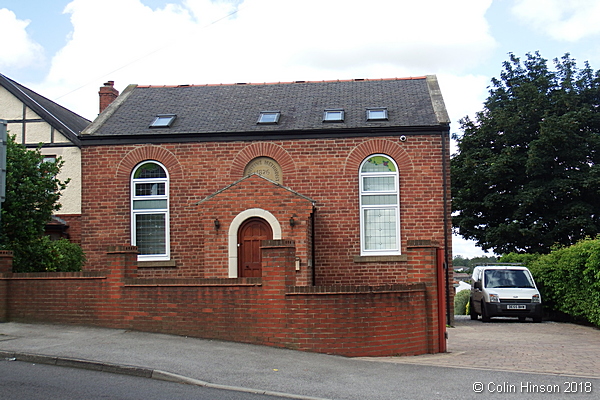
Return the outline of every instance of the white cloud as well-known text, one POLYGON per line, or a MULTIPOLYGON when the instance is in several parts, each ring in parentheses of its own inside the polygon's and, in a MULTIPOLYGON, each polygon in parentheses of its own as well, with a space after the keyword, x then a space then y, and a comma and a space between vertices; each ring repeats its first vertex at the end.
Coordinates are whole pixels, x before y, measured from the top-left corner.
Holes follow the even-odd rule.
POLYGON ((600 1, 596 0, 517 0, 512 10, 515 15, 528 25, 554 39, 573 42, 590 36, 594 36, 600 34, 600 1))
POLYGON ((30 22, 27 20, 19 20, 13 11, 3 8, 0 11, 0 49, 2 49, 2 54, 0 58, 0 68, 21 68, 31 66, 43 59, 43 48, 29 37, 26 29, 30 22))
POLYGON ((372 0, 368 4, 341 0, 310 0, 282 2, 278 0, 246 0, 239 14, 238 37, 246 46, 258 50, 270 50, 271 58, 284 58, 287 66, 292 65, 321 70, 349 70, 363 69, 375 66, 388 65, 420 72, 436 70, 457 71, 481 62, 488 56, 495 45, 494 39, 489 35, 487 22, 483 16, 492 1, 462 0, 450 2, 442 0, 424 0, 419 2, 390 0, 372 0))
POLYGON ((489 94, 487 88, 490 84, 490 77, 481 75, 464 75, 460 76, 441 73, 437 75, 440 86, 452 124, 453 130, 458 130, 458 121, 467 115, 473 120, 476 112, 483 110, 483 103, 489 94))
MULTIPOLYGON (((452 134, 456 133, 461 134, 459 120, 467 116, 474 120, 476 112, 483 110, 483 103, 488 96, 488 91, 487 87, 490 83, 490 77, 481 75, 468 75, 460 76, 441 73, 437 75, 440 87, 451 122, 450 130, 452 134)), ((458 150, 456 142, 452 139, 451 144, 451 154, 455 154, 458 150)))
POLYGON ((467 240, 458 235, 453 235, 452 240, 452 253, 453 257, 460 256, 471 259, 476 257, 487 256, 494 256, 494 253, 490 252, 486 252, 480 248, 476 246, 475 242, 471 240, 467 240))
POLYGON ((157 10, 145 6, 138 0, 105 0, 101 2, 74 0, 64 10, 70 14, 73 27, 69 42, 54 58, 44 89, 57 96, 82 86, 86 87, 59 99, 66 107, 76 104, 75 110, 91 118, 95 116, 97 105, 97 89, 105 80, 112 79, 122 90, 128 83, 151 84, 191 84, 365 78, 382 78, 416 76, 435 73, 458 74, 487 60, 497 44, 491 36, 485 14, 492 0, 423 0, 417 3, 405 0, 372 0, 366 3, 343 0, 257 0, 233 1, 189 0, 157 10))

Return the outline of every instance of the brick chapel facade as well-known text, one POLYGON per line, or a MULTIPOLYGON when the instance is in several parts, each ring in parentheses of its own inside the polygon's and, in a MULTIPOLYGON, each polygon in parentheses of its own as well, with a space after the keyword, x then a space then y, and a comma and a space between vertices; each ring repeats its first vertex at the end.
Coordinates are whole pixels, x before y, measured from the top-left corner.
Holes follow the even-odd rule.
MULTIPOLYGON (((347 355, 421 354, 445 351, 445 328, 452 313, 448 312, 452 299, 449 159, 449 120, 435 75, 414 78, 396 79, 189 86, 128 86, 82 133, 82 246, 88 257, 84 273, 97 280, 93 291, 96 301, 83 312, 88 323, 256 343, 347 355), (117 287, 107 299, 98 292, 113 279, 117 287)), ((64 316, 62 322, 83 315, 64 316)))
POLYGON ((238 231, 245 219, 256 218, 266 221, 272 237, 295 240, 299 260, 298 281, 308 285, 375 285, 419 281, 423 275, 419 268, 406 261, 405 249, 409 242, 429 241, 449 251, 449 120, 434 76, 424 78, 241 85, 156 87, 129 86, 81 136, 84 144, 83 166, 83 199, 86 231, 83 242, 89 260, 88 269, 100 265, 104 248, 113 244, 135 244, 133 173, 143 162, 156 162, 165 172, 167 214, 164 241, 168 246, 159 254, 139 257, 140 275, 157 278, 177 277, 220 278, 238 277, 238 231), (396 214, 383 228, 392 230, 392 244, 368 248, 367 221, 370 205, 360 203, 371 197, 361 181, 393 179, 396 183, 373 193, 395 197, 395 204, 379 207, 396 214), (378 178, 365 170, 369 160, 390 162, 391 167, 378 178), (158 115, 174 118, 168 126, 151 127, 158 115), (259 121, 265 114, 278 120, 259 121), (329 111, 336 120, 327 121, 329 111))

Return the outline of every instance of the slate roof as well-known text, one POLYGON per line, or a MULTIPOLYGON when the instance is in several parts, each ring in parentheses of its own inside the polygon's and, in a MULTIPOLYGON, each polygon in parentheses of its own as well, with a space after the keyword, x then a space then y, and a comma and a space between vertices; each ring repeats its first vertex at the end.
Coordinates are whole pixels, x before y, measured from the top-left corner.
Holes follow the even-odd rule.
POLYGON ((297 136, 304 137, 347 135, 351 132, 362 135, 384 131, 406 132, 411 131, 448 131, 449 120, 435 75, 415 78, 392 79, 307 82, 260 84, 153 86, 130 85, 123 92, 82 134, 82 140, 97 142, 110 137, 116 140, 134 142, 149 139, 162 141, 191 139, 198 140, 238 140, 297 136), (345 110, 344 123, 323 123, 323 110, 337 108, 345 110), (149 128, 150 122, 159 114, 174 114, 178 116, 169 128, 149 128), (366 109, 377 107, 387 107, 389 117, 387 121, 366 121, 366 109), (256 124, 261 111, 278 111, 282 114, 277 125, 256 124))
POLYGON ((91 121, 58 104, 1 74, 0 75, 0 85, 12 94, 49 124, 57 130, 73 143, 80 146, 79 134, 89 125, 91 121))

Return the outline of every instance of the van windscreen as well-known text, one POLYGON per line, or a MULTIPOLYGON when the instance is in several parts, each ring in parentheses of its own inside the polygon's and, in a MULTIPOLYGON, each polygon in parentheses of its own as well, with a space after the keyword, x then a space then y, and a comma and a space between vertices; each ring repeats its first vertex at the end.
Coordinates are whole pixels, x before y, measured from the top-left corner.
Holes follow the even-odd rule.
POLYGON ((485 276, 485 288, 535 288, 530 274, 525 270, 519 270, 503 269, 501 270, 487 270, 484 272, 485 276))

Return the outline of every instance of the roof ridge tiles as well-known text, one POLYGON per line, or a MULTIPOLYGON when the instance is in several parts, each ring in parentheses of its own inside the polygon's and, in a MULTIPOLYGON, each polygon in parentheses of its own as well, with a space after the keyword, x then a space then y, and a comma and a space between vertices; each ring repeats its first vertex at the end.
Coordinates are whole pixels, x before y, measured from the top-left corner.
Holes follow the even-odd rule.
POLYGON ((329 83, 354 82, 387 81, 412 80, 419 80, 426 79, 426 76, 414 76, 416 77, 388 78, 364 78, 324 80, 304 80, 290 81, 268 82, 242 82, 232 83, 200 84, 190 84, 168 85, 137 85, 137 88, 175 88, 198 87, 231 86, 251 86, 272 85, 276 85, 280 84, 284 85, 293 84, 316 83, 329 83))

